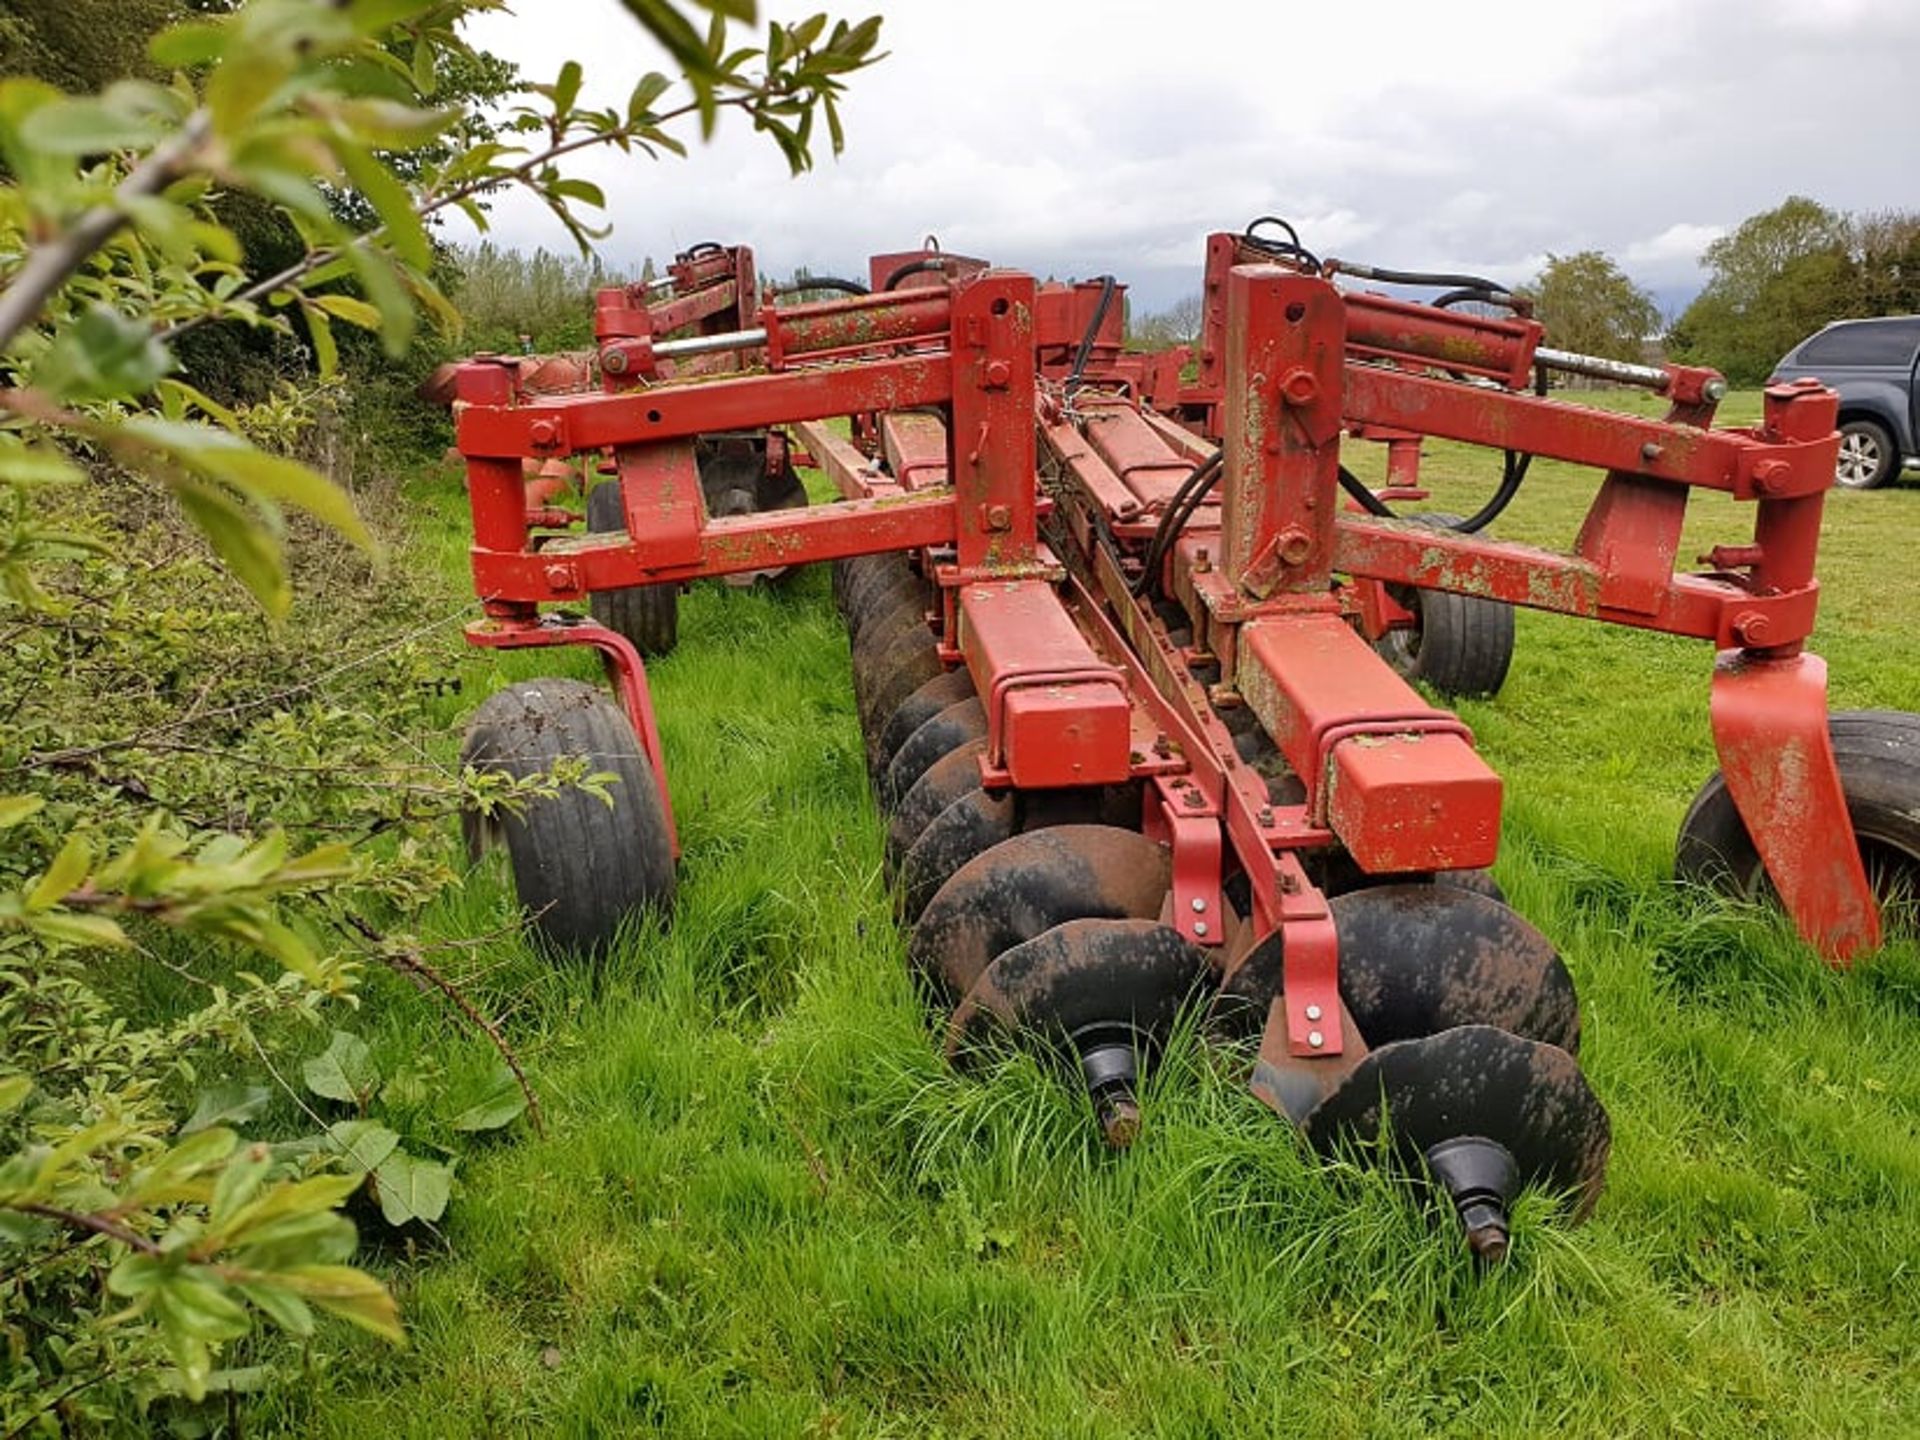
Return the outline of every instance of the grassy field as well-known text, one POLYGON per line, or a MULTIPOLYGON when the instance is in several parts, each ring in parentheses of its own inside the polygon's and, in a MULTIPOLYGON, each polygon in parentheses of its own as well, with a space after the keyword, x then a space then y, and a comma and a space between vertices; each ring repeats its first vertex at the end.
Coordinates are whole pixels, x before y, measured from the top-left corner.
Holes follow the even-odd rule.
MULTIPOLYGON (((1705 908, 1666 885, 1679 816, 1713 763, 1707 720, 1709 651, 1687 642, 1526 613, 1504 694, 1462 710, 1510 788, 1500 878, 1516 906, 1560 945, 1583 994, 1586 1069, 1615 1122, 1610 1184, 1590 1224, 1567 1231, 1529 1200, 1507 1268, 1480 1278, 1414 1196, 1367 1171, 1319 1163, 1199 1045, 1180 1044, 1146 1095, 1147 1132, 1124 1157, 1101 1151, 1078 1098, 1026 1060, 965 1080, 945 1070, 906 977, 880 874, 881 828, 866 789, 840 631, 820 572, 775 595, 702 587, 684 601, 681 648, 652 669, 686 855, 673 927, 636 931, 600 974, 550 971, 513 938, 502 875, 487 869, 427 920, 428 938, 490 937, 459 953, 455 968, 506 1021, 546 1102, 552 1137, 518 1134, 467 1160, 441 1245, 384 1257, 413 1334, 406 1352, 329 1334, 328 1358, 252 1407, 252 1432, 323 1436, 571 1435, 802 1436, 1912 1435, 1920 1432, 1920 950, 1910 941, 1836 975, 1769 916, 1705 908)), ((1819 647, 1832 663, 1835 706, 1920 707, 1919 486, 1831 500, 1819 647)), ((1540 463, 1500 529, 1516 539, 1566 544, 1593 479, 1540 463)), ((399 990, 378 989, 359 1026, 389 1064, 446 1044, 443 1022, 399 990)), ((464 519, 451 481, 420 479, 421 553, 444 568, 449 605, 463 588, 464 519)), ((1496 480, 1494 460, 1440 447, 1429 458, 1437 508, 1470 509, 1496 480)), ((446 701, 443 754, 480 696, 555 660, 463 656, 464 694, 446 701)), ((1736 505, 1697 501, 1686 553, 1746 538, 1736 505)))

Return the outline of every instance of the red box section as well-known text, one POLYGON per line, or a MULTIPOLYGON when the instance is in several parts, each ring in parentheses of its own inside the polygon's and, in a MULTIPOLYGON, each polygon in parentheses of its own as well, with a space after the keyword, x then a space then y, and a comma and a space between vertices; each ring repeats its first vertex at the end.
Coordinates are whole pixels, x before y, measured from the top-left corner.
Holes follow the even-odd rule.
POLYGON ((1025 789, 1118 783, 1127 779, 1130 732, 1128 708, 1117 686, 1096 682, 1011 690, 1004 699, 1002 739, 1006 766, 1016 786, 1025 789))
POLYGON ((988 768, 1003 768, 1017 787, 1032 788, 1119 783, 1130 776, 1130 715, 1121 672, 1101 660, 1073 622, 1063 601, 1050 584, 1037 580, 974 582, 960 588, 958 643, 986 709, 989 723, 988 768))
POLYGON ((1458 735, 1436 733, 1353 737, 1338 743, 1333 752, 1327 809, 1330 826, 1342 837, 1355 861, 1369 873, 1481 868, 1492 864, 1497 854, 1503 783, 1458 735))

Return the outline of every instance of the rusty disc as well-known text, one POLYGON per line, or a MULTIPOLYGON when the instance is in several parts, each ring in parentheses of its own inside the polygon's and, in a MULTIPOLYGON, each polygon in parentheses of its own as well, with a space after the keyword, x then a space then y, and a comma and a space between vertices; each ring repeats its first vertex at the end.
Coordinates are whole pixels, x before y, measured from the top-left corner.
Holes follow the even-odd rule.
POLYGON ((889 876, 897 871, 905 854, 948 806, 970 792, 982 789, 978 758, 986 748, 983 740, 964 744, 931 765, 901 799, 890 823, 886 843, 886 860, 889 876))
POLYGON ((844 613, 847 601, 852 590, 869 582, 882 571, 903 566, 904 562, 896 553, 858 555, 831 562, 832 591, 836 606, 844 613))
MULTIPOLYGON (((1467 1025, 1492 1026, 1577 1053, 1580 1015, 1573 981, 1553 944, 1505 904, 1449 884, 1402 884, 1366 888, 1334 897, 1329 903, 1338 937, 1341 995, 1368 1046, 1378 1047, 1467 1025)), ((1215 1013, 1230 1030, 1261 1023, 1281 983, 1281 944, 1278 932, 1260 943, 1222 988, 1215 1013)))
POLYGON ((1142 1050, 1170 1031, 1180 1009, 1204 979, 1207 967, 1204 955, 1167 926, 1141 919, 1082 919, 1065 922, 1001 953, 982 973, 955 1010, 949 1023, 947 1052, 958 1063, 992 1034, 1009 1030, 1035 1036, 1055 1048, 1082 1049, 1091 1037, 1125 1033, 1142 1050))
POLYGON ((984 708, 977 697, 971 697, 947 707, 918 727, 890 758, 877 783, 877 798, 883 809, 891 810, 925 771, 948 752, 969 741, 986 739, 987 723, 984 708))
POLYGON ((912 925, 940 888, 963 866, 1009 836, 1059 825, 1094 824, 1128 829, 1141 815, 1142 799, 1137 783, 1123 785, 1007 793, 995 798, 978 789, 953 802, 925 827, 900 859, 895 874, 897 912, 904 923, 912 925))
POLYGON ((963 865, 1016 833, 1019 808, 1012 792, 991 795, 977 788, 956 799, 926 826, 899 861, 894 876, 896 913, 903 925, 914 926, 938 891, 963 865))
POLYGON ((1417 1167, 1430 1150, 1448 1140, 1471 1137, 1494 1142, 1511 1154, 1521 1181, 1570 1193, 1575 1219, 1589 1212, 1603 1185, 1610 1144, 1610 1121, 1572 1055, 1563 1049, 1485 1025, 1464 1025, 1422 1038, 1403 1040, 1373 1049, 1344 1083, 1306 1118, 1304 1129, 1311 1143, 1327 1152, 1344 1137, 1373 1140, 1386 1118, 1396 1156, 1409 1168, 1417 1167))
POLYGON ((932 634, 923 632, 904 635, 865 668, 866 684, 856 690, 857 717, 863 737, 867 740, 870 764, 875 757, 879 733, 885 720, 911 692, 943 671, 932 634))
POLYGON ((922 685, 903 700, 881 728, 874 747, 882 770, 894 754, 919 727, 948 706, 972 697, 975 693, 970 673, 962 666, 945 672, 922 685))
POLYGON ((917 922, 906 953, 913 971, 951 1003, 966 994, 998 955, 1058 925, 1077 919, 1156 919, 1169 890, 1170 860, 1166 847, 1136 832, 1100 825, 1066 825, 1037 830, 1008 839, 966 863, 930 901, 917 922))

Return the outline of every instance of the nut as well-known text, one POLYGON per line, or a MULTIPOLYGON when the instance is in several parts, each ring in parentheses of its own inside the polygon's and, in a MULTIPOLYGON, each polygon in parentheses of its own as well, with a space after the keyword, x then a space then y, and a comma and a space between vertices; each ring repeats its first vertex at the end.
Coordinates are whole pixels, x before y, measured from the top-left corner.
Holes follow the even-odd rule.
POLYGON ((1318 397, 1320 388, 1317 377, 1306 368, 1297 366, 1287 371, 1280 381, 1280 390, 1282 395, 1289 404, 1302 407, 1313 403, 1318 397))
POLYGON ((1304 531, 1296 527, 1283 531, 1278 538, 1278 555, 1286 565, 1295 566, 1303 565, 1313 551, 1312 538, 1304 531))
POLYGON ((1009 385, 1012 377, 1011 363, 1003 359, 994 359, 985 364, 984 381, 987 388, 1004 389, 1009 385))

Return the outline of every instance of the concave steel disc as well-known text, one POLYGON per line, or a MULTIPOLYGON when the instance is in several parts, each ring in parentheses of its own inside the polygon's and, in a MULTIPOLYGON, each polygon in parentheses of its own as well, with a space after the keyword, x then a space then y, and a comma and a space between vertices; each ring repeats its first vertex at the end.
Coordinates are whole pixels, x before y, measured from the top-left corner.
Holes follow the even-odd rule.
POLYGON ((1486 1025, 1464 1025, 1421 1038, 1397 1041, 1372 1050, 1339 1088, 1308 1115, 1303 1127, 1311 1144, 1330 1152, 1344 1136, 1373 1141, 1384 1123, 1390 1128, 1394 1150, 1403 1164, 1417 1168, 1430 1148, 1450 1139, 1472 1137, 1496 1142, 1510 1153, 1522 1181, 1569 1193, 1575 1219, 1588 1213, 1602 1188, 1610 1144, 1610 1121, 1573 1056, 1563 1049, 1486 1025))
POLYGON ((1170 886, 1170 856, 1167 848, 1135 832, 1100 825, 1065 825, 1021 834, 994 846, 959 869, 924 908, 906 952, 912 970, 950 1004, 965 995, 1000 954, 1068 921, 1089 918, 1153 920, 1159 915, 1170 886))

